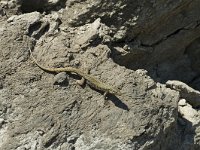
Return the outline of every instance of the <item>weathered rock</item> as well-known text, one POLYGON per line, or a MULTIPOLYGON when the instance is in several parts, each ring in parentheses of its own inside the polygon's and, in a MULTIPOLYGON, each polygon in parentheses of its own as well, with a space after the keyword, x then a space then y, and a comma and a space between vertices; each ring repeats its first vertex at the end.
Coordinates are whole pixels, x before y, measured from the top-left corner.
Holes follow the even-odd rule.
POLYGON ((0 11, 1 11, 0 15, 2 15, 2 17, 0 17, 0 21, 2 18, 3 20, 13 15, 16 15, 21 13, 20 10, 21 4, 21 0, 1 0, 0 3, 0 11))
MULTIPOLYGON (((177 114, 177 101, 179 97, 178 93, 166 88, 162 85, 156 85, 152 79, 146 75, 146 70, 139 70, 135 72, 115 64, 109 57, 110 50, 108 46, 99 44, 96 48, 90 47, 80 55, 74 53, 74 60, 69 62, 73 64, 76 60, 80 60, 82 67, 90 68, 90 73, 105 82, 121 89, 124 95, 117 97, 110 95, 108 98, 110 104, 104 105, 103 95, 87 86, 83 90, 80 86, 75 86, 73 76, 69 78, 69 85, 57 88, 52 83, 53 75, 45 73, 36 66, 32 64, 33 62, 28 59, 28 47, 24 49, 25 60, 18 57, 20 51, 16 49, 7 54, 8 60, 16 56, 16 60, 12 63, 12 68, 17 68, 12 74, 8 75, 8 70, 4 82, 4 88, 1 90, 5 96, 11 102, 13 107, 9 108, 10 114, 5 113, 7 120, 5 135, 8 139, 2 143, 1 149, 15 149, 30 148, 51 149, 54 147, 58 147, 67 142, 64 140, 75 134, 76 138, 68 141, 68 147, 83 148, 98 147, 93 139, 97 139, 102 144, 101 148, 106 149, 111 149, 116 142, 120 143, 113 148, 119 149, 120 147, 129 149, 147 147, 157 145, 160 139, 155 136, 152 139, 150 135, 156 132, 159 136, 164 137, 161 133, 161 123, 166 129, 171 128, 176 124, 177 114), (87 143, 81 145, 84 136, 90 139, 87 143), (149 138, 153 141, 148 143, 149 138), (138 140, 139 135, 142 140, 138 140), (109 143, 106 141, 110 139, 109 143), (18 65, 16 62, 20 62, 18 65)), ((46 60, 50 58, 54 58, 51 63, 64 61, 55 54, 63 54, 63 52, 52 47, 52 53, 48 50, 43 57, 41 47, 51 44, 50 42, 41 46, 40 41, 44 40, 43 38, 48 41, 50 37, 44 35, 36 42, 34 54, 42 65, 49 67, 54 65, 49 64, 46 60)), ((14 27, 8 25, 11 23, 16 25, 19 22, 27 22, 23 29, 20 23, 15 28, 20 29, 19 32, 23 34, 23 31, 29 31, 30 26, 36 22, 41 22, 40 17, 29 22, 27 15, 32 16, 33 12, 29 14, 23 15, 10 19, 9 24, 5 26, 7 30, 14 27)), ((3 45, 13 45, 12 37, 8 37, 12 42, 3 43, 6 39, 1 41, 3 45)), ((2 32, 2 36, 9 32, 2 32)), ((63 35, 56 37, 59 39, 63 35)), ((4 53, 10 49, 5 49, 4 53)), ((1 62, 6 62, 3 58, 1 62)), ((166 135, 171 133, 166 131, 166 135)), ((53 40, 54 42, 60 40, 53 40)))
POLYGON ((65 80, 67 80, 67 76, 66 72, 60 72, 62 73, 57 73, 59 74, 55 75, 53 84, 61 84, 65 83, 65 85, 67 81, 65 80))
POLYGON ((200 92, 190 87, 186 84, 180 81, 172 80, 166 82, 166 86, 175 90, 179 91, 180 93, 181 98, 183 98, 194 107, 196 107, 200 106, 200 92))
POLYGON ((200 120, 199 121, 197 117, 199 117, 197 110, 193 109, 191 105, 188 104, 184 106, 179 106, 179 112, 181 116, 185 119, 189 121, 194 125, 198 124, 200 120))
POLYGON ((75 44, 77 44, 81 47, 83 48, 87 46, 98 37, 98 31, 100 27, 100 18, 96 19, 87 29, 84 29, 87 31, 81 31, 84 33, 80 33, 76 36, 78 37, 75 37, 75 44))
POLYGON ((148 1, 142 0, 138 1, 126 0, 128 1, 88 0, 81 1, 73 0, 64 1, 50 0, 43 3, 39 0, 30 2, 25 1, 13 1, 15 5, 10 1, 4 5, 0 2, 2 8, 0 20, 0 81, 2 85, 0 89, 0 117, 3 121, 0 131, 0 149, 4 150, 39 149, 43 150, 60 149, 123 149, 127 150, 138 149, 164 150, 173 149, 181 150, 200 149, 199 130, 199 112, 186 103, 178 100, 182 97, 178 94, 187 93, 190 98, 199 92, 185 86, 181 89, 182 93, 171 89, 156 81, 164 82, 170 79, 179 79, 188 83, 198 78, 198 65, 191 61, 198 52, 190 53, 193 46, 186 48, 194 41, 199 38, 199 1, 186 0, 182 1, 173 0, 167 1, 148 1), (123 93, 121 96, 109 95, 106 104, 101 91, 97 91, 86 84, 84 88, 74 84, 79 76, 72 74, 68 78, 69 83, 64 86, 53 85, 53 79, 57 78, 61 79, 60 75, 49 74, 38 67, 29 59, 29 48, 33 49, 33 54, 39 63, 49 68, 71 66, 83 69, 90 70, 90 74, 108 84, 118 88, 123 93), (188 111, 194 112, 189 115, 188 111), (8 19, 6 18, 8 12, 8 19))
POLYGON ((187 104, 185 99, 180 99, 178 103, 179 106, 186 106, 187 104))
POLYGON ((132 69, 143 68, 152 71, 151 76, 156 80, 160 79, 164 83, 168 80, 174 79, 189 83, 196 77, 199 75, 198 58, 198 48, 194 49, 195 45, 194 41, 198 41, 200 33, 199 22, 200 11, 199 7, 200 3, 199 1, 186 0, 182 1, 157 1, 147 2, 143 0, 132 2, 132 0, 124 1, 118 1, 112 2, 108 0, 104 1, 99 1, 93 0, 92 3, 87 1, 80 3, 73 0, 66 4, 67 8, 64 12, 62 26, 69 24, 79 26, 89 22, 93 22, 97 18, 101 18, 101 22, 110 28, 110 32, 106 36, 110 36, 113 38, 108 38, 115 47, 112 47, 114 55, 112 55, 114 61, 121 65, 125 66, 132 69), (192 50, 188 50, 186 49, 194 43, 192 50), (194 69, 191 68, 191 61, 193 64, 194 69))

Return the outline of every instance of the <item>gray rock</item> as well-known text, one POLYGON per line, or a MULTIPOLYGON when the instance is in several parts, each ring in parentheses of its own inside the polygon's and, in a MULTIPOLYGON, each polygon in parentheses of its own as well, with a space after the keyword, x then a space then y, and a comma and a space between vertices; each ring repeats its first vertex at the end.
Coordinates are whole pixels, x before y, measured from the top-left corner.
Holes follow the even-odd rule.
POLYGON ((200 92, 190 87, 186 84, 180 81, 172 80, 166 82, 166 86, 180 92, 181 99, 182 98, 183 98, 194 107, 196 107, 200 106, 200 92))
POLYGON ((185 99, 180 99, 178 103, 179 106, 186 106, 187 104, 185 99))
POLYGON ((199 116, 197 110, 193 109, 191 105, 188 104, 184 106, 179 106, 179 112, 181 116, 185 119, 189 121, 194 125, 198 124, 200 121, 199 119, 197 119, 199 116))
MULTIPOLYGON (((40 0, 25 1, 8 0, 10 1, 0 1, 0 5, 8 16, 8 20, 5 16, 0 17, 0 71, 3 87, 0 91, 0 117, 6 119, 0 131, 0 149, 4 150, 39 149, 43 150, 76 149, 117 149, 134 150, 139 149, 164 150, 175 149, 179 150, 200 149, 199 135, 200 131, 199 122, 199 112, 186 103, 178 102, 181 97, 195 100, 199 93, 183 84, 175 90, 161 84, 170 79, 179 79, 188 83, 198 77, 198 52, 189 52, 199 48, 189 44, 197 45, 200 31, 199 20, 200 16, 199 1, 186 0, 182 1, 175 0, 165 1, 148 1, 142 0, 133 2, 132 0, 122 1, 97 0, 85 1, 69 0, 71 1, 50 0, 44 2, 40 0), (78 76, 69 76, 69 84, 65 86, 57 86, 52 83, 52 79, 62 83, 66 76, 61 74, 56 75, 43 71, 33 63, 29 56, 29 48, 33 49, 33 54, 39 63, 46 67, 75 66, 81 69, 88 68, 91 75, 107 84, 120 89, 122 96, 108 95, 106 103, 101 92, 87 85, 83 88, 74 84, 78 76)), ((195 102, 194 106, 200 105, 195 102)))
POLYGON ((57 73, 59 74, 55 75, 53 84, 63 84, 64 82, 67 83, 67 73, 65 72, 60 72, 62 73, 57 73))
POLYGON ((97 39, 98 35, 98 31, 100 27, 101 23, 100 22, 100 18, 96 19, 93 23, 89 25, 87 29, 81 34, 76 37, 75 40, 75 44, 77 44, 83 48, 87 46, 89 43, 90 45, 90 42, 94 41, 96 37, 97 39))

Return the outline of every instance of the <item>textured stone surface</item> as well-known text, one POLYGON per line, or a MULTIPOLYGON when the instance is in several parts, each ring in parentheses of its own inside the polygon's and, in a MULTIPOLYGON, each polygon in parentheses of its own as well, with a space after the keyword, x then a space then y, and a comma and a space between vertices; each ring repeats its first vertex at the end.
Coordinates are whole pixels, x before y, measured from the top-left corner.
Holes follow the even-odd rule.
POLYGON ((185 0, 181 1, 175 0, 162 1, 128 0, 112 1, 104 0, 69 0, 65 1, 53 0, 43 2, 42 0, 28 1, 2 0, 0 4, 0 105, 0 150, 19 150, 23 149, 40 150, 66 150, 75 149, 79 150, 104 149, 109 150, 113 149, 134 150, 140 149, 163 150, 175 149, 180 150, 196 150, 200 148, 199 131, 199 110, 188 104, 193 96, 200 92, 190 87, 194 85, 197 89, 199 75, 198 58, 199 19, 200 15, 199 1, 185 0), (31 48, 38 62, 47 67, 61 67, 72 66, 87 71, 92 75, 106 83, 119 88, 123 94, 120 96, 108 95, 108 100, 104 100, 103 93, 86 85, 82 87, 75 84, 81 78, 75 74, 69 73, 68 82, 62 82, 67 75, 63 73, 56 75, 45 72, 35 65, 28 55, 31 48), (180 80, 187 83, 178 88, 163 84, 169 79, 180 80), (185 103, 181 104, 180 98, 186 98, 185 103), (54 84, 55 80, 63 84, 54 84), (182 96, 185 92, 187 97, 182 96))
POLYGON ((194 107, 199 107, 200 105, 200 92, 190 87, 186 84, 180 81, 172 80, 170 80, 166 82, 166 86, 172 89, 179 91, 180 93, 181 98, 183 98, 194 107))

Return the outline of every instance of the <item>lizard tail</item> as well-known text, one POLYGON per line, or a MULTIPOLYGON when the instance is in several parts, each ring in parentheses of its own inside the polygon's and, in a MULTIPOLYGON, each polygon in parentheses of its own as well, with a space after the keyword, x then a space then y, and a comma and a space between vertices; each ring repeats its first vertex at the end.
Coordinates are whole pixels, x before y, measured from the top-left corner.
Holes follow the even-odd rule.
POLYGON ((29 48, 30 55, 35 64, 40 68, 45 71, 52 72, 60 72, 60 71, 56 69, 58 68, 49 68, 45 67, 38 63, 38 62, 33 55, 31 49, 29 48))
POLYGON ((82 75, 82 73, 76 68, 71 67, 61 68, 51 68, 45 67, 38 63, 38 62, 33 55, 31 49, 29 49, 30 53, 30 55, 35 64, 40 68, 45 71, 54 73, 65 72, 72 72, 82 75))

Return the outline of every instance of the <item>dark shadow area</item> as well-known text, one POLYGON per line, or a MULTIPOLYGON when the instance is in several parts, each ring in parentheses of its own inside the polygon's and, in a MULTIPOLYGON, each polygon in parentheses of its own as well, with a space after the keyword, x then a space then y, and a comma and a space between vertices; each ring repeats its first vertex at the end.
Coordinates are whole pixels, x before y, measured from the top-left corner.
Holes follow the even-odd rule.
POLYGON ((36 11, 41 13, 45 12, 47 13, 51 11, 56 11, 62 8, 65 8, 66 7, 65 4, 67 0, 61 0, 56 3, 49 3, 48 0, 22 0, 21 5, 21 9, 22 13, 28 13, 36 11))
POLYGON ((67 87, 69 85, 69 81, 67 77, 66 79, 61 82, 56 82, 58 81, 54 82, 54 85, 58 85, 62 87, 67 87))
POLYGON ((195 125, 193 125, 193 123, 188 120, 184 118, 179 114, 178 120, 177 123, 177 139, 179 139, 179 141, 177 141, 181 144, 179 145, 178 146, 178 150, 187 149, 193 149, 195 150, 200 149, 200 146, 196 144, 195 143, 194 139, 196 134, 195 131, 196 133, 196 128, 198 127, 200 123, 199 123, 195 125))
MULTIPOLYGON (((119 98, 112 94, 108 93, 106 96, 105 101, 109 100, 113 102, 114 103, 116 107, 129 111, 129 110, 128 106, 119 99, 119 98)), ((104 91, 99 90, 95 88, 89 84, 88 84, 91 89, 102 94, 103 96, 104 92, 104 91)), ((85 87, 87 82, 86 80, 86 83, 81 87, 85 87)))
POLYGON ((43 35, 49 30, 49 26, 50 26, 48 22, 37 22, 37 23, 30 25, 29 29, 27 30, 29 30, 28 34, 30 37, 34 37, 34 38, 38 39, 43 35))
POLYGON ((59 134, 58 132, 52 136, 48 141, 47 140, 45 144, 44 142, 44 147, 46 148, 50 147, 53 143, 57 141, 59 134))
POLYGON ((108 95, 108 100, 112 101, 115 105, 117 107, 124 110, 129 111, 130 110, 127 105, 123 102, 117 97, 115 95, 109 94, 108 95))
MULTIPOLYGON (((114 12, 116 13, 112 13, 112 18, 109 14, 109 12, 113 12, 114 9, 118 10, 119 4, 118 4, 119 2, 115 0, 101 0, 101 3, 98 3, 98 5, 92 5, 88 11, 83 14, 79 15, 79 17, 73 22, 72 23, 73 26, 80 26, 86 23, 89 23, 88 20, 89 17, 91 21, 92 22, 98 18, 100 17, 101 18, 101 22, 106 24, 108 26, 112 26, 116 28, 123 26, 127 20, 133 19, 136 14, 137 16, 135 9, 137 9, 137 2, 134 2, 131 0, 122 1, 122 3, 120 5, 124 7, 119 11, 114 12), (119 17, 119 13, 121 14, 120 19, 119 17), (112 5, 107 5, 110 4, 112 5), (92 16, 90 15, 93 14, 92 16), (97 12, 99 13, 96 13, 97 12), (106 12, 108 13, 105 13, 106 12), (128 14, 130 15, 127 15, 128 14)), ((132 31, 132 29, 130 29, 129 32, 130 34, 132 31)), ((76 3, 78 3, 77 1, 76 3)))
MULTIPOLYGON (((185 83, 193 88, 197 90, 200 90, 200 38, 198 38, 185 47, 186 48, 180 49, 180 54, 173 53, 170 49, 168 55, 172 57, 159 60, 162 54, 158 53, 148 47, 140 46, 139 48, 135 48, 134 42, 130 41, 131 42, 127 41, 116 42, 109 45, 108 46, 111 50, 111 57, 115 63, 119 64, 120 66, 124 66, 129 69, 134 70, 140 69, 144 69, 148 71, 147 75, 151 77, 155 82, 158 82, 164 84, 169 80, 177 80, 185 83), (123 49, 124 45, 129 45, 131 49, 129 50, 124 50, 124 53, 119 51, 116 47, 123 49)), ((163 54, 164 56, 166 52, 164 52, 163 54)))
POLYGON ((22 4, 21 7, 22 13, 28 13, 36 11, 41 12, 41 13, 45 11, 45 5, 47 4, 48 0, 22 0, 22 4))

